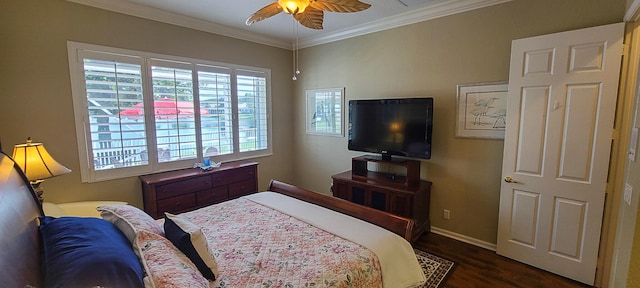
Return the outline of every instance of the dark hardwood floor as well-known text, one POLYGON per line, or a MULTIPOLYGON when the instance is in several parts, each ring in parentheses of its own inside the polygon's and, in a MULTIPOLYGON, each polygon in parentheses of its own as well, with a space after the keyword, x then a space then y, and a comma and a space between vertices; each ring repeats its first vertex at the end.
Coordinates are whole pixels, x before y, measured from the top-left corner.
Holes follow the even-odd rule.
POLYGON ((426 252, 454 261, 455 265, 453 273, 451 273, 442 287, 455 288, 492 287, 591 287, 581 283, 544 271, 498 255, 493 251, 482 248, 434 233, 429 233, 419 238, 414 247, 426 252))

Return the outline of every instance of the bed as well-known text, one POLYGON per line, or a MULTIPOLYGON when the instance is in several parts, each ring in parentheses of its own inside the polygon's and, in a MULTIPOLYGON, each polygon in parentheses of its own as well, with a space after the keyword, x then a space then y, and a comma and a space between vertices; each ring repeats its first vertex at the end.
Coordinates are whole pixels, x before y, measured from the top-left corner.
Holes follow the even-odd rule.
POLYGON ((0 277, 3 287, 51 287, 52 275, 61 271, 78 273, 60 278, 66 281, 83 278, 93 282, 83 287, 217 287, 415 287, 426 281, 409 242, 414 224, 411 220, 296 187, 282 182, 272 181, 267 191, 176 215, 168 214, 165 219, 147 221, 137 215, 141 210, 129 205, 113 205, 100 207, 103 218, 53 217, 45 216, 41 205, 21 171, 9 157, 0 152, 0 277), (123 244, 113 253, 110 247, 79 257, 85 247, 98 245, 91 244, 55 253, 70 253, 70 260, 54 253, 51 243, 63 243, 59 235, 98 239, 106 245, 123 244), (126 262, 129 270, 123 271, 112 267, 111 262, 126 262), (65 270, 66 264, 80 260, 80 266, 65 270), (98 265, 84 262, 95 258, 106 259, 98 265))

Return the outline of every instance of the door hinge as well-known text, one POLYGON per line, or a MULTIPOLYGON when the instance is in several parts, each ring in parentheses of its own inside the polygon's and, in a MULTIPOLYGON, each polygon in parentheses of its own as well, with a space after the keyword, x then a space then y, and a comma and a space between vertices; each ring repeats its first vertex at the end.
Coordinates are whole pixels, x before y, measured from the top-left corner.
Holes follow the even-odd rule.
POLYGON ((622 56, 628 56, 629 50, 629 45, 627 44, 623 44, 622 47, 622 56))

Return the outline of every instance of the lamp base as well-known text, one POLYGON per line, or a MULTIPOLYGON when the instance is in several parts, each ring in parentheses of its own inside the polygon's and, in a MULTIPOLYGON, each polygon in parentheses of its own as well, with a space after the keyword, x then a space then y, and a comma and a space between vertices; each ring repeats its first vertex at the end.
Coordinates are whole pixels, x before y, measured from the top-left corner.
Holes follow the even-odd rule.
POLYGON ((37 180, 33 181, 30 181, 30 183, 40 202, 41 203, 43 203, 43 193, 44 191, 42 187, 40 187, 40 184, 45 181, 43 180, 37 180))

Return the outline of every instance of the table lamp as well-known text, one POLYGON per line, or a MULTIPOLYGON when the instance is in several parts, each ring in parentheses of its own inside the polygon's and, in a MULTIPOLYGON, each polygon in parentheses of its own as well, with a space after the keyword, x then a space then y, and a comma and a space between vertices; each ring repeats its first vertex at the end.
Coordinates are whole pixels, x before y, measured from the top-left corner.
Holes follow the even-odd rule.
POLYGON ((71 170, 58 163, 46 150, 42 143, 32 143, 30 136, 27 141, 27 143, 15 145, 12 157, 25 174, 37 196, 42 203, 43 199, 43 189, 39 186, 45 179, 69 173, 71 172, 71 170))

